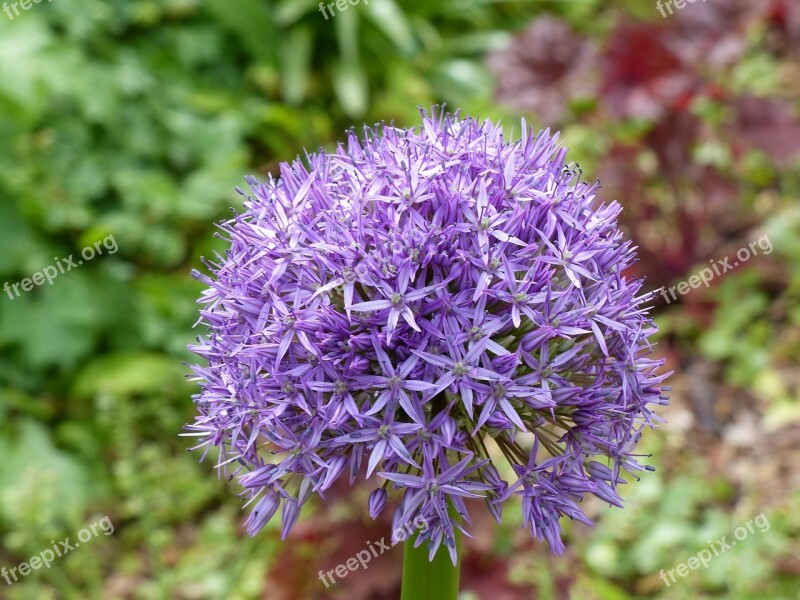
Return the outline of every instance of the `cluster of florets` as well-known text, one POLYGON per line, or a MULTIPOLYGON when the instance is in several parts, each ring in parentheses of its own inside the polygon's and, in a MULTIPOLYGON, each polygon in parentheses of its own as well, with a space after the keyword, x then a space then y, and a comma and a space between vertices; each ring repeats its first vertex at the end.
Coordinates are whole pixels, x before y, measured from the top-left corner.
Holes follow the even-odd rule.
POLYGON ((535 135, 523 122, 520 139, 508 143, 497 125, 435 111, 412 130, 383 125, 358 138, 352 131, 334 153, 320 152, 281 167, 279 180, 251 180, 244 211, 221 226, 231 248, 209 266, 214 276, 194 275, 210 286, 202 299, 201 318, 211 333, 192 348, 208 365, 192 367, 203 389, 196 399, 201 416, 188 429, 201 438, 199 447, 220 449, 219 469, 238 478, 254 506, 246 525, 253 535, 280 510, 285 537, 313 492, 321 496, 341 477, 374 485, 368 508, 373 518, 394 501, 394 530, 421 519, 426 525, 416 543, 428 542, 432 557, 443 541, 454 557, 454 529, 470 522, 464 499, 480 497, 499 521, 503 502, 515 495, 522 498, 525 522, 536 538, 547 540, 555 552, 563 551, 561 516, 591 523, 576 503, 589 493, 620 506, 616 487, 642 468, 633 453, 642 429, 658 421, 647 405, 666 403, 658 361, 649 358, 648 338, 655 330, 643 307, 651 295, 638 295, 642 282, 623 275, 636 256, 616 226, 619 204, 595 205, 596 184, 584 182, 548 130, 535 135))

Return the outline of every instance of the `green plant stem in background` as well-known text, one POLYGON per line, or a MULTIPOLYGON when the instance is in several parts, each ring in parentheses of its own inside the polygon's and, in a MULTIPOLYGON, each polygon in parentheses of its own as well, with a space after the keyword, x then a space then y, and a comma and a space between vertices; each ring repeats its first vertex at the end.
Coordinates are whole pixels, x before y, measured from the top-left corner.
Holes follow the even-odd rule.
MULTIPOLYGON (((457 600, 459 588, 461 557, 461 532, 456 528, 455 533, 455 543, 457 555, 457 565, 453 565, 447 548, 442 544, 439 548, 433 560, 429 562, 427 544, 423 543, 418 548, 414 548, 414 543, 418 534, 413 535, 405 543, 402 582, 401 600, 457 600)), ((451 507, 451 515, 455 513, 451 507)))

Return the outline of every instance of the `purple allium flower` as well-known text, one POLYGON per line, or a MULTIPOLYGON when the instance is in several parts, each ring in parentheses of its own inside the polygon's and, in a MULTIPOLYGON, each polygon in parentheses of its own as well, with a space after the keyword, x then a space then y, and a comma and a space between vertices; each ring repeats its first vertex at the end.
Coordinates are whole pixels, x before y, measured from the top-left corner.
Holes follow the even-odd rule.
POLYGON ((422 113, 422 127, 406 130, 387 125, 367 130, 361 140, 352 131, 333 154, 320 152, 280 167, 280 178, 262 183, 251 178, 244 212, 221 225, 231 249, 208 265, 214 276, 194 275, 207 284, 201 315, 211 334, 191 348, 209 364, 192 368, 203 389, 195 399, 201 415, 187 428, 202 439, 198 447, 219 447, 219 471, 238 477, 254 507, 246 524, 254 535, 280 508, 284 538, 313 492, 321 496, 341 477, 374 483, 368 509, 374 518, 395 498, 394 524, 426 522, 417 543, 428 542, 431 557, 443 542, 455 560, 454 529, 470 522, 463 499, 481 497, 499 521, 504 500, 520 495, 531 534, 562 552, 561 516, 590 523, 576 503, 589 493, 618 506, 617 486, 643 468, 634 452, 642 430, 661 421, 647 406, 666 404, 660 362, 647 357, 654 328, 645 306, 652 294, 639 294, 643 282, 622 275, 636 255, 615 224, 621 206, 594 202, 598 184, 584 183, 548 130, 534 136, 523 120, 520 140, 506 141, 499 127, 437 110, 422 113))

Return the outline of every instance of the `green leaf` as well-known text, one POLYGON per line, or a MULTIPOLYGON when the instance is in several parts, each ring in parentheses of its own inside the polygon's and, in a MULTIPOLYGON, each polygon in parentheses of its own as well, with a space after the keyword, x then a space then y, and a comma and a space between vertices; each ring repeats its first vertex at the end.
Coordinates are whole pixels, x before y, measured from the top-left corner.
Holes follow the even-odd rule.
POLYGON ((203 6, 227 29, 237 35, 252 55, 256 57, 273 60, 278 53, 278 48, 273 42, 275 31, 273 19, 268 4, 260 0, 238 0, 231 2, 224 0, 206 0, 203 6))
MULTIPOLYGON (((83 466, 69 455, 54 448, 50 441, 47 431, 42 425, 30 420, 22 421, 17 435, 10 442, 0 444, 3 459, 0 463, 0 519, 22 530, 29 526, 32 530, 60 528, 68 524, 80 523, 92 494, 92 487, 83 466)), ((28 537, 30 530, 26 535, 27 541, 32 542, 28 537)))
POLYGON ((419 45, 413 33, 413 29, 405 13, 394 0, 372 0, 363 6, 363 11, 369 20, 392 41, 402 55, 409 57, 415 54, 419 49, 419 45))
POLYGON ((299 25, 290 29, 283 37, 281 46, 285 49, 281 54, 281 68, 284 98, 290 104, 300 104, 306 96, 311 69, 311 62, 313 51, 313 31, 308 25, 299 25))
POLYGON ((350 116, 356 118, 364 115, 368 105, 368 85, 366 74, 357 64, 350 62, 343 62, 334 67, 334 87, 337 97, 345 112, 350 116))
POLYGON ((163 394, 164 390, 174 390, 176 384, 186 372, 184 368, 169 357, 153 353, 134 353, 126 352, 96 359, 80 372, 73 386, 72 395, 81 398, 91 398, 98 395, 107 395, 117 398, 140 394, 163 394))
POLYGON ((303 17, 308 14, 318 10, 319 6, 319 0, 283 0, 278 3, 274 12, 274 17, 276 25, 283 27, 287 27, 293 25, 303 17))
POLYGON ((339 13, 334 21, 334 26, 340 54, 340 60, 349 63, 357 63, 359 60, 359 31, 360 19, 358 13, 352 9, 344 12, 339 13))

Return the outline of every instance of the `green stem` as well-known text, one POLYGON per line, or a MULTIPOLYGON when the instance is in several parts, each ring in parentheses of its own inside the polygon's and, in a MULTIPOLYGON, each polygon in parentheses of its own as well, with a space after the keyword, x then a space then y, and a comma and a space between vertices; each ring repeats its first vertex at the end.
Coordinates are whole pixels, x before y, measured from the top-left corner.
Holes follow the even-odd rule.
MULTIPOLYGON (((414 548, 414 543, 418 534, 414 534, 405 542, 402 584, 401 600, 457 600, 458 596, 461 559, 461 532, 455 527, 455 545, 457 556, 457 565, 453 565, 447 548, 442 542, 432 562, 428 560, 429 551, 426 543, 421 544, 419 548, 414 548)), ((451 517, 454 521, 458 515, 451 507, 451 517)))

